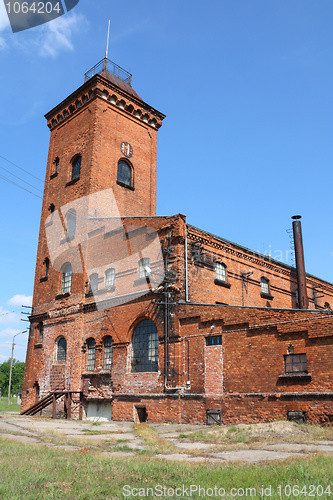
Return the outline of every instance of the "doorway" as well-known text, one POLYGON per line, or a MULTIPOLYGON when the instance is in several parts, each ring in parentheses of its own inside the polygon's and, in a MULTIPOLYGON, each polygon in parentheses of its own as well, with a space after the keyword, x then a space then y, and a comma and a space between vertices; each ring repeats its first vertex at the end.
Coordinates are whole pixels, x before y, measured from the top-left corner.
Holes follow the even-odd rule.
POLYGON ((139 422, 142 423, 146 422, 147 420, 147 415, 148 417, 147 411, 145 406, 136 406, 137 417, 139 422))

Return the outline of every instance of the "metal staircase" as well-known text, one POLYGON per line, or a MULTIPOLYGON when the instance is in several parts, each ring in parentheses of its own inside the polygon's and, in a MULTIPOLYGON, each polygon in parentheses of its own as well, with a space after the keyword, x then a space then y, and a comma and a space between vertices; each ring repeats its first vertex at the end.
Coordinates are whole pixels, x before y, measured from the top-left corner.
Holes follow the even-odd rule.
POLYGON ((29 416, 35 415, 40 411, 48 406, 65 394, 67 394, 63 391, 55 391, 53 392, 49 392, 47 395, 30 407, 22 412, 21 411, 21 415, 31 415, 29 416))
POLYGON ((83 398, 83 393, 80 391, 70 391, 62 389, 63 390, 56 390, 50 392, 40 400, 27 409, 21 412, 21 415, 26 415, 31 416, 35 415, 42 410, 48 406, 52 404, 52 418, 56 418, 56 401, 64 395, 64 401, 65 417, 70 420, 72 416, 72 412, 79 408, 79 419, 82 420, 83 414, 82 402, 83 398), (73 394, 79 394, 79 403, 72 408, 72 404, 73 400, 72 398, 73 394))

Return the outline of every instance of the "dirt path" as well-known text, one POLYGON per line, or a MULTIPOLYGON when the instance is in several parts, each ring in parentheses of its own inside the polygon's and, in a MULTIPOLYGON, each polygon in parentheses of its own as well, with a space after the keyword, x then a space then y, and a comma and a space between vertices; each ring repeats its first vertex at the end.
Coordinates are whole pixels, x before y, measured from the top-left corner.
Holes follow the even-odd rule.
POLYGON ((214 462, 227 462, 242 461, 252 463, 298 457, 319 453, 333 453, 333 432, 315 431, 310 427, 302 426, 289 422, 277 422, 269 424, 258 424, 250 426, 212 427, 182 424, 148 424, 135 425, 130 422, 102 422, 54 420, 43 417, 28 417, 9 412, 0 414, 0 437, 10 438, 25 443, 36 444, 70 450, 88 449, 116 456, 133 456, 141 454, 147 454, 159 459, 195 462, 205 461, 214 462))

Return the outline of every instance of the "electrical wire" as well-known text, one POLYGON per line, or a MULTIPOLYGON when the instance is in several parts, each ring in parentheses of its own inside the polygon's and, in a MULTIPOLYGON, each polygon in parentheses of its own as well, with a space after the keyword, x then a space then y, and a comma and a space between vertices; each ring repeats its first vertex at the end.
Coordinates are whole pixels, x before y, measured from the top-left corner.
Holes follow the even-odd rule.
POLYGON ((14 174, 0 165, 0 169, 4 170, 5 171, 11 175, 18 179, 24 183, 28 185, 34 189, 42 193, 43 191, 40 189, 29 183, 20 177, 14 174))
POLYGON ((11 161, 4 157, 0 155, 0 158, 4 159, 6 161, 14 166, 19 169, 26 173, 32 177, 38 180, 43 183, 43 180, 42 180, 34 175, 30 173, 21 167, 20 167, 11 161))
POLYGON ((19 310, 14 310, 16 311, 10 311, 3 313, 0 314, 0 316, 2 316, 10 314, 14 314, 19 310))
POLYGON ((15 182, 11 180, 0 174, 0 178, 7 181, 8 182, 15 185, 23 190, 24 190, 38 198, 42 199, 42 197, 25 188, 21 186, 15 182))

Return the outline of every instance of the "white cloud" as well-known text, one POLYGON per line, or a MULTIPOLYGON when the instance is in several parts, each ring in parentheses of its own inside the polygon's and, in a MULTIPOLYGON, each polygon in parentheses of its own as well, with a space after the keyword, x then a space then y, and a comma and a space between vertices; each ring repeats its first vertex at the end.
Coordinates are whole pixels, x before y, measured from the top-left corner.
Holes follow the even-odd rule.
MULTIPOLYGON (((6 10, 3 2, 0 2, 0 32, 2 31, 9 26, 9 22, 6 10)), ((7 46, 7 44, 4 38, 5 37, 0 37, 0 51, 5 49, 7 46)))
MULTIPOLYGON (((20 332, 22 330, 10 328, 6 328, 2 330, 0 330, 0 337, 12 337, 16 334, 20 332)), ((10 341, 7 342, 10 343, 10 341)))
POLYGON ((32 304, 32 296, 28 296, 18 294, 14 296, 7 301, 7 304, 11 306, 17 306, 21 307, 23 305, 31 306, 32 304))
POLYGON ((9 27, 9 22, 7 14, 4 3, 2 2, 0 2, 0 31, 1 31, 7 27, 8 25, 9 27))
POLYGON ((20 320, 20 315, 13 312, 7 310, 0 306, 0 325, 7 324, 5 325, 9 324, 11 325, 19 322, 20 320))
POLYGON ((73 13, 58 18, 45 24, 38 38, 39 54, 44 57, 50 56, 55 57, 61 50, 73 51, 74 47, 72 41, 72 37, 82 26, 88 24, 84 16, 73 13))
MULTIPOLYGON (((69 14, 64 15, 36 28, 32 28, 13 35, 12 42, 15 46, 27 52, 33 51, 40 56, 45 57, 56 57, 60 51, 74 51, 74 46, 72 40, 74 34, 88 25, 87 19, 81 14, 78 15, 74 12, 69 14), (29 32, 29 37, 24 36, 29 32)), ((4 3, 0 0, 0 33, 10 26, 6 10, 5 11, 4 3)), ((0 51, 7 47, 7 43, 4 37, 0 35, 0 51)))

